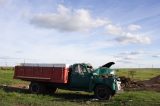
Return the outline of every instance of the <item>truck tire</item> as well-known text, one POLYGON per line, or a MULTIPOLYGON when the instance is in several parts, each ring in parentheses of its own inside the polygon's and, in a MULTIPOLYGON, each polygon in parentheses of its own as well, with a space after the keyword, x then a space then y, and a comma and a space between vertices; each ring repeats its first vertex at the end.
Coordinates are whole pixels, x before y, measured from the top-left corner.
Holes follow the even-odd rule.
POLYGON ((29 86, 29 90, 33 93, 38 93, 36 94, 40 93, 44 93, 45 89, 44 85, 36 82, 31 82, 31 84, 29 86))
POLYGON ((54 94, 56 92, 57 88, 55 87, 47 87, 46 90, 48 94, 54 94))
POLYGON ((111 98, 112 94, 112 93, 111 89, 103 85, 97 85, 95 88, 94 93, 97 99, 102 100, 109 100, 111 98))

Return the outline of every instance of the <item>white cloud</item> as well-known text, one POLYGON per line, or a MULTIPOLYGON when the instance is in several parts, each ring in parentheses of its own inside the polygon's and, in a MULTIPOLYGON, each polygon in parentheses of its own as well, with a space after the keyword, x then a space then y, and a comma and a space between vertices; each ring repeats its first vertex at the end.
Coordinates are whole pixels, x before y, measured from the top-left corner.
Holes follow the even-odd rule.
POLYGON ((129 60, 127 61, 132 60, 138 59, 136 58, 140 55, 139 54, 135 55, 132 54, 132 52, 122 52, 124 53, 119 53, 116 57, 120 60, 129 60))
POLYGON ((0 4, 5 2, 7 0, 0 0, 0 4))
POLYGON ((142 28, 140 27, 142 26, 138 25, 132 24, 128 26, 128 30, 132 31, 136 31, 142 28))
POLYGON ((160 54, 156 54, 158 55, 152 55, 152 57, 156 58, 160 58, 160 54))
POLYGON ((118 54, 115 56, 117 61, 117 62, 122 63, 126 63, 130 64, 130 63, 134 64, 138 64, 137 61, 139 61, 140 63, 141 59, 145 53, 144 51, 130 51, 132 52, 127 51, 126 52, 122 52, 118 54))
POLYGON ((114 24, 110 24, 106 26, 105 27, 106 31, 107 29, 107 33, 114 35, 119 35, 123 34, 123 31, 121 27, 120 26, 112 25, 114 24))
POLYGON ((107 34, 115 35, 117 36, 113 39, 116 41, 120 43, 127 44, 131 43, 140 44, 149 44, 151 43, 151 39, 147 36, 143 36, 142 34, 136 34, 132 32, 134 30, 135 31, 141 28, 139 25, 136 25, 132 24, 128 26, 130 27, 127 27, 131 30, 129 31, 124 30, 127 28, 124 27, 123 29, 121 26, 117 26, 112 24, 110 24, 105 26, 105 31, 106 29, 107 34))
POLYGON ((107 33, 107 34, 116 35, 116 38, 114 38, 114 41, 125 44, 133 43, 138 44, 150 44, 151 42, 150 38, 146 36, 142 36, 141 34, 135 34, 131 31, 135 31, 142 28, 141 27, 141 26, 133 24, 129 25, 128 27, 129 31, 127 31, 123 30, 128 28, 122 28, 121 26, 112 24, 111 23, 109 20, 106 20, 98 18, 93 18, 88 10, 82 9, 78 9, 74 10, 66 7, 62 5, 58 5, 57 12, 53 13, 39 14, 37 14, 32 17, 30 22, 35 25, 39 27, 49 28, 58 30, 59 31, 75 32, 80 31, 87 31, 91 29, 100 27, 104 27, 107 33))
POLYGON ((31 23, 37 26, 48 28, 51 28, 56 29, 60 31, 70 31, 68 32, 77 31, 85 31, 102 26, 108 23, 110 23, 109 21, 100 19, 99 18, 97 19, 92 18, 89 11, 84 9, 71 10, 71 9, 64 7, 66 6, 60 5, 59 5, 56 13, 41 14, 37 14, 31 18, 31 23))
POLYGON ((122 58, 125 60, 133 60, 137 59, 137 56, 131 55, 126 55, 126 56, 122 58))
POLYGON ((0 5, 4 5, 8 0, 0 0, 0 5))
POLYGON ((126 34, 123 36, 122 36, 115 38, 116 41, 124 44, 132 43, 139 44, 150 44, 151 42, 150 38, 146 36, 139 35, 128 33, 126 34))
POLYGON ((135 55, 146 54, 146 52, 142 51, 133 51, 129 52, 127 51, 125 52, 121 52, 120 55, 135 55))
MULTIPOLYGON (((115 62, 120 63, 130 64, 134 62, 132 62, 127 60, 118 60, 115 62)), ((122 67, 122 66, 121 65, 121 67, 122 67)), ((123 65, 123 67, 124 67, 124 66, 123 65)))
POLYGON ((130 68, 133 67, 133 68, 138 67, 146 67, 144 68, 149 67, 147 68, 153 67, 154 64, 154 67, 159 67, 158 64, 160 55, 159 53, 155 53, 152 51, 153 52, 146 50, 148 51, 140 51, 142 50, 138 51, 139 50, 135 51, 128 51, 122 52, 114 56, 115 58, 116 56, 116 61, 119 67, 121 67, 120 63, 121 64, 124 66, 125 66, 124 63, 129 65, 127 67, 129 66, 130 68), (156 58, 158 59, 151 59, 151 57, 156 58))

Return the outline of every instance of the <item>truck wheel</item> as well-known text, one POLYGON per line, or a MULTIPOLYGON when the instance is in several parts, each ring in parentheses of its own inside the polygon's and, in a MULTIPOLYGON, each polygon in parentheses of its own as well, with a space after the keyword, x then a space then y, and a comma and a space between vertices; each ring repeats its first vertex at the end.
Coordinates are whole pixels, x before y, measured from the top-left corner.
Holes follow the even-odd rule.
POLYGON ((49 88, 48 91, 50 94, 54 94, 56 92, 57 88, 49 88))
POLYGON ((33 93, 43 93, 45 90, 45 88, 42 84, 38 83, 34 82, 36 83, 31 83, 29 86, 29 90, 33 93))
POLYGON ((99 85, 97 86, 96 87, 94 93, 97 99, 98 98, 100 100, 109 100, 110 99, 112 95, 112 91, 110 90, 111 89, 103 85, 99 85))
POLYGON ((54 94, 56 92, 57 88, 53 87, 55 88, 51 87, 47 87, 46 91, 47 89, 47 93, 52 94, 54 94))

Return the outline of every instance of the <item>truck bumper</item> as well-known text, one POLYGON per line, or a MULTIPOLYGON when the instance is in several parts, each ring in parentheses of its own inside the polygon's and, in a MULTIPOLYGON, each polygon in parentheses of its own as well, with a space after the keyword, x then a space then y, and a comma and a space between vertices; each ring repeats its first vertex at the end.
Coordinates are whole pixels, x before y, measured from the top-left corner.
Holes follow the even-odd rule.
POLYGON ((117 92, 118 91, 122 90, 121 89, 121 82, 120 81, 116 81, 117 92))

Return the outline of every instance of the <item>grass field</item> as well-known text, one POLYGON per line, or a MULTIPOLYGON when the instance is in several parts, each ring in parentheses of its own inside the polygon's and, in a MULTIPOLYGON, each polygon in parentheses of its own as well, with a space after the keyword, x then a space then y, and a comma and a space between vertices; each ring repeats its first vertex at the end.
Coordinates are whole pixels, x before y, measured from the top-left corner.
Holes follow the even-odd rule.
POLYGON ((13 73, 14 71, 10 69, 11 70, 0 70, 0 84, 3 85, 1 84, 8 85, 12 85, 16 84, 23 83, 27 84, 27 82, 19 80, 17 80, 13 79, 13 73))
POLYGON ((146 68, 138 69, 140 68, 137 68, 133 69, 118 69, 117 73, 119 77, 120 76, 133 77, 130 75, 130 71, 135 71, 135 76, 134 74, 133 79, 140 80, 147 80, 154 77, 158 75, 160 75, 160 69, 156 68, 151 69, 153 68, 146 68))
MULTIPOLYGON (((83 105, 96 106, 100 105, 105 106, 151 106, 160 106, 160 92, 150 91, 126 91, 122 93, 120 93, 116 95, 109 101, 104 101, 94 100, 94 98, 93 93, 79 92, 64 90, 58 89, 58 91, 53 95, 31 94, 26 90, 17 88, 7 87, 0 86, 0 106, 63 106, 78 106, 83 105)), ((0 85, 6 85, 25 84, 23 83, 28 84, 28 83, 23 81, 17 80, 13 80, 13 71, 11 70, 6 70, 4 71, 0 70, 0 85)), ((136 74, 134 77, 137 79, 148 79, 155 76, 160 75, 160 69, 154 69, 156 70, 150 69, 144 69, 138 70, 140 69, 134 69, 136 70, 136 74)), ((118 72, 119 75, 123 75, 128 76, 127 69, 120 69, 118 72)))

